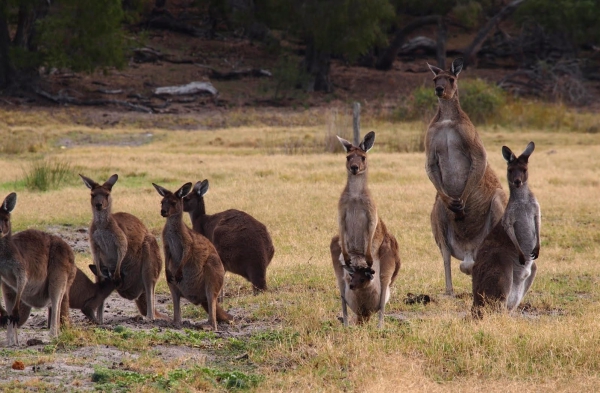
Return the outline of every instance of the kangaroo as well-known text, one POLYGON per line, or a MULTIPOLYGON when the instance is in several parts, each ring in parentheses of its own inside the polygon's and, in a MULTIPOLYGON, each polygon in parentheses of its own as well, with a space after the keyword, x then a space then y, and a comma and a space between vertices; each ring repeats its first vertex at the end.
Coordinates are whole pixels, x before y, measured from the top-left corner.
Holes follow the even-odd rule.
POLYGON ((369 319, 372 313, 379 311, 378 327, 382 328, 385 305, 389 299, 389 287, 394 282, 400 267, 400 260, 397 241, 388 231, 383 221, 378 218, 377 210, 367 186, 367 152, 373 147, 376 133, 370 131, 357 148, 348 141, 338 136, 347 153, 347 183, 338 203, 339 222, 339 235, 331 239, 330 250, 334 269, 337 279, 342 301, 343 323, 348 327, 347 304, 357 316, 357 323, 361 324, 369 319))
POLYGON ((472 313, 475 318, 480 318, 482 314, 482 308, 485 304, 492 303, 501 308, 506 308, 509 312, 514 310, 519 304, 535 278, 537 267, 535 261, 539 257, 540 243, 541 211, 537 200, 528 185, 528 160, 535 147, 534 143, 530 142, 522 154, 517 158, 508 147, 503 146, 502 151, 503 156, 507 162, 507 175, 510 192, 510 196, 506 210, 501 220, 487 236, 477 251, 473 271, 473 302, 472 313))
POLYGON ((432 233, 441 252, 444 264, 446 294, 453 295, 451 272, 451 256, 461 260, 460 269, 464 274, 471 274, 474 261, 474 253, 479 245, 501 218, 507 202, 507 197, 496 175, 488 164, 486 152, 480 137, 466 113, 460 108, 457 78, 463 66, 463 59, 457 58, 453 62, 449 71, 427 64, 434 74, 435 93, 438 98, 438 109, 427 130, 425 139, 426 171, 437 192, 431 215, 432 233))
POLYGON ((204 180, 195 184, 192 191, 183 198, 183 212, 188 212, 195 231, 205 236, 212 242, 219 254, 225 270, 240 275, 252 283, 255 296, 259 291, 267 290, 266 275, 266 270, 272 259, 275 251, 270 235, 266 226, 245 212, 233 209, 210 215, 206 214, 204 200, 204 196, 208 192, 209 186, 208 180, 204 180))
MULTIPOLYGON (((115 288, 114 283, 110 280, 103 280, 95 283, 89 279, 87 275, 77 267, 75 279, 72 284, 69 291, 70 309, 80 309, 86 317, 97 325, 99 322, 95 314, 98 308, 112 292, 115 288)), ((94 273, 95 276, 99 276, 95 265, 89 265, 90 270, 94 273)))
POLYGON ((222 288, 225 271, 218 253, 210 241, 205 237, 189 228, 183 221, 183 197, 189 193, 192 187, 192 183, 186 183, 174 193, 156 184, 152 183, 157 191, 163 198, 161 202, 161 216, 167 218, 163 231, 163 244, 165 256, 165 271, 168 285, 173 299, 174 315, 174 324, 179 327, 181 323, 180 297, 184 297, 196 305, 200 304, 208 313, 208 322, 216 332, 218 322, 229 322, 233 317, 225 312, 217 302, 218 295, 222 288))
MULTIPOLYGON (((102 186, 86 176, 80 175, 84 183, 91 191, 91 204, 93 215, 93 219, 89 230, 90 246, 97 274, 97 282, 101 282, 107 279, 111 280, 120 296, 129 300, 135 300, 137 307, 141 314, 149 320, 153 320, 157 315, 155 309, 155 286, 162 268, 162 261, 158 244, 155 238, 138 218, 128 213, 120 212, 112 214, 112 188, 119 178, 115 173, 102 186)), ((103 323, 104 300, 97 305, 96 318, 99 324, 103 323)))
POLYGON ((6 307, 11 311, 10 315, 0 306, 0 320, 5 325, 8 321, 7 338, 7 345, 11 346, 18 345, 17 329, 28 319, 31 308, 51 307, 52 311, 50 317, 50 335, 54 337, 58 336, 60 322, 68 323, 69 294, 68 289, 71 285, 75 277, 76 271, 74 254, 68 244, 57 236, 31 229, 23 231, 13 235, 11 228, 11 213, 16 206, 17 194, 13 192, 5 198, 0 208, 0 274, 2 291, 6 307))

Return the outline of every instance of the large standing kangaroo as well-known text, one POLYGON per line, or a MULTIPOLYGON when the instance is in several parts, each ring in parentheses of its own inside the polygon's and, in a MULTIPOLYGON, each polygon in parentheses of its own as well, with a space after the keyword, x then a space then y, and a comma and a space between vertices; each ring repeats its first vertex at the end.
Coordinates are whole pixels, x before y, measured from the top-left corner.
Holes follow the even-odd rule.
POLYGON ((444 260, 446 294, 453 295, 453 290, 451 275, 451 256, 461 260, 460 268, 463 273, 470 274, 474 263, 474 251, 501 218, 507 202, 507 197, 497 177, 488 164, 485 148, 475 128, 467 115, 460 107, 457 80, 463 64, 462 58, 454 59, 450 71, 445 71, 437 67, 427 64, 434 74, 435 93, 438 98, 438 110, 430 124, 425 137, 426 169, 429 178, 437 190, 436 198, 431 215, 431 222, 433 234, 444 260))

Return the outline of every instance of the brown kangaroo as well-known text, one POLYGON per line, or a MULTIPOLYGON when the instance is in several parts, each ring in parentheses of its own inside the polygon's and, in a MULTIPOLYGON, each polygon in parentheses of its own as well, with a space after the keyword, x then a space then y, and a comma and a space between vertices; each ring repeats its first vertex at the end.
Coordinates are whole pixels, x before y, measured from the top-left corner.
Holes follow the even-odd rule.
POLYGON ((74 254, 68 244, 57 236, 31 229, 23 231, 13 235, 11 229, 11 212, 16 207, 17 195, 13 192, 5 198, 0 209, 0 274, 2 291, 7 309, 12 311, 10 315, 0 306, 0 319, 4 325, 8 322, 7 337, 8 346, 18 345, 17 327, 22 326, 29 316, 31 308, 51 307, 52 311, 50 317, 50 335, 55 338, 59 333, 60 322, 68 323, 69 295, 68 289, 74 280, 76 271, 74 254))
POLYGON ((275 251, 272 241, 266 226, 245 212, 233 209, 210 215, 206 214, 204 199, 204 195, 208 192, 209 186, 208 180, 204 180, 195 184, 193 190, 183 198, 183 211, 189 213, 194 230, 208 238, 213 244, 218 252, 225 270, 242 276, 253 284, 254 294, 267 289, 266 276, 266 270, 272 259, 275 251))
POLYGON ((339 235, 332 238, 330 248, 333 265, 341 295, 344 326, 348 326, 347 304, 357 316, 357 322, 361 324, 369 319, 372 313, 379 311, 378 327, 382 327, 385 305, 389 299, 389 287, 394 282, 400 267, 400 260, 397 241, 388 231, 383 221, 378 219, 377 210, 367 186, 368 163, 366 153, 372 148, 375 138, 375 133, 371 131, 364 138, 358 147, 352 145, 348 140, 338 137, 347 152, 346 168, 348 177, 346 186, 340 198, 338 207, 339 217, 339 235))
POLYGON ((208 313, 208 323, 217 331, 217 322, 229 322, 233 317, 225 312, 217 302, 218 295, 222 288, 225 271, 223 265, 215 248, 207 238, 189 228, 183 221, 183 197, 189 193, 192 187, 192 183, 186 183, 174 193, 158 185, 152 183, 156 190, 163 198, 161 202, 161 215, 167 219, 163 231, 163 244, 165 256, 165 271, 168 284, 173 299, 174 313, 174 322, 177 326, 181 325, 180 297, 184 297, 196 305, 200 304, 208 313))
MULTIPOLYGON (((78 267, 75 278, 69 292, 70 308, 81 310, 86 317, 91 321, 98 324, 99 322, 95 314, 98 308, 112 292, 115 288, 114 283, 109 280, 102 280, 95 283, 86 276, 78 267)), ((99 276, 95 265, 89 265, 90 270, 94 273, 95 276, 99 276)))
POLYGON ((510 192, 509 201, 502 219, 487 236, 477 251, 473 271, 473 302, 472 313, 475 318, 481 318, 483 305, 488 304, 513 311, 519 304, 535 278, 537 267, 534 261, 539 257, 541 217, 540 207, 534 195, 530 190, 528 184, 528 160, 535 147, 534 143, 530 142, 523 153, 517 158, 508 147, 503 146, 502 153, 507 163, 507 176, 510 192))
MULTIPOLYGON (((91 205, 93 213, 93 219, 89 230, 90 246, 97 272, 97 283, 110 278, 120 296, 127 299, 135 301, 140 313, 150 320, 158 316, 155 311, 155 286, 162 268, 162 261, 158 244, 155 238, 138 218, 128 213, 112 213, 112 200, 111 191, 118 178, 115 173, 102 186, 86 176, 80 175, 84 183, 91 191, 91 205)), ((103 318, 104 300, 98 304, 96 316, 98 323, 103 324, 103 318)))
POLYGON ((425 137, 426 169, 429 178, 437 190, 436 198, 431 215, 431 222, 433 234, 444 260, 446 294, 453 295, 453 290, 451 275, 451 256, 461 260, 460 268, 463 273, 470 274, 473 266, 475 250, 502 217, 507 201, 507 197, 497 177, 487 162, 486 152, 478 133, 467 115, 460 107, 457 80, 463 65, 463 60, 457 57, 453 62, 449 71, 427 64, 434 74, 435 93, 438 98, 438 110, 430 124, 425 137))

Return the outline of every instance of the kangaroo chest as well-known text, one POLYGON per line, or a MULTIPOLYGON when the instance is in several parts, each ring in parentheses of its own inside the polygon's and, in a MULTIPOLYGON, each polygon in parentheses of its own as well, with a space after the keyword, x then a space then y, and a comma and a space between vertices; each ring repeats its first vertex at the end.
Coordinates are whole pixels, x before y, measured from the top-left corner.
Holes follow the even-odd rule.
POLYGON ((537 207, 524 203, 522 204, 514 204, 510 207, 517 218, 514 224, 515 235, 523 252, 527 255, 533 250, 537 242, 537 236, 535 226, 537 207))
POLYGON ((112 266, 116 265, 118 257, 117 254, 118 243, 118 239, 115 235, 113 231, 106 229, 96 229, 92 235, 92 238, 97 248, 99 249, 102 262, 106 265, 112 266))
POLYGON ((370 224, 367 212, 367 206, 359 199, 352 199, 347 204, 346 216, 344 224, 346 245, 349 253, 363 255, 365 254, 368 242, 369 224, 370 224))
POLYGON ((183 246, 180 232, 171 228, 167 228, 164 240, 167 244, 169 248, 171 255, 172 261, 177 267, 180 264, 183 256, 183 246))
POLYGON ((461 196, 467 181, 469 175, 471 164, 471 160, 466 143, 458 131, 453 126, 454 122, 447 120, 436 124, 436 129, 435 134, 432 139, 431 150, 436 156, 444 189, 449 196, 456 198, 461 196))

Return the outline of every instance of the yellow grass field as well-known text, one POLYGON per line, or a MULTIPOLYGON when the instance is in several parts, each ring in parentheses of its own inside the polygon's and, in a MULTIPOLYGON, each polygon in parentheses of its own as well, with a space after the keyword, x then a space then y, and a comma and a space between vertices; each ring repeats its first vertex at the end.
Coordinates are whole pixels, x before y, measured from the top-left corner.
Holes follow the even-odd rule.
MULTIPOLYGON (((154 344, 170 345, 160 338, 135 340, 136 331, 124 338, 110 327, 73 326, 53 342, 49 353, 34 354, 25 349, 5 350, 2 367, 9 368, 13 359, 25 359, 26 365, 51 363, 53 359, 84 345, 112 345, 140 356, 125 372, 108 371, 95 388, 102 390, 158 391, 223 391, 227 390, 321 392, 353 391, 362 392, 497 392, 600 391, 600 214, 600 134, 491 127, 480 128, 490 163, 508 191, 501 147, 505 144, 519 154, 531 139, 537 144, 529 165, 529 183, 542 208, 542 243, 536 279, 523 302, 528 307, 512 315, 490 315, 478 323, 466 318, 471 306, 471 279, 458 270, 458 261, 453 260, 453 279, 457 298, 444 296, 443 264, 430 230, 429 216, 436 193, 424 170, 424 152, 413 150, 425 125, 421 123, 390 123, 365 117, 363 131, 376 130, 375 146, 369 154, 369 184, 381 217, 399 242, 402 266, 386 310, 385 328, 377 330, 375 318, 365 326, 344 328, 338 320, 342 312, 328 248, 330 239, 336 232, 337 202, 346 180, 344 153, 325 152, 325 144, 335 132, 350 138, 349 120, 331 122, 331 113, 318 114, 324 119, 321 125, 257 126, 188 131, 135 126, 100 129, 73 124, 60 114, 20 121, 15 113, 4 113, 5 118, 17 117, 0 130, 3 145, 13 139, 15 154, 0 155, 0 199, 15 190, 19 199, 13 215, 13 231, 57 225, 87 226, 91 219, 89 192, 76 174, 82 173, 101 183, 115 172, 120 178, 113 189, 114 211, 127 211, 137 216, 159 237, 164 223, 152 181, 173 190, 189 181, 210 180, 210 190, 205 199, 208 213, 234 208, 246 211, 265 224, 273 237, 276 253, 268 272, 269 292, 254 297, 245 280, 227 274, 225 308, 235 310, 254 331, 239 337, 208 336, 198 350, 209 354, 202 377, 184 372, 182 365, 151 359, 154 344), (60 187, 44 192, 29 190, 22 181, 34 162, 66 162, 73 173, 60 187), (434 301, 427 305, 406 305, 403 300, 409 292, 430 295, 434 301), (240 385, 224 383, 220 373, 241 372, 240 385)), ((23 382, 12 377, 0 382, 0 389, 19 391, 27 389, 54 390, 52 379, 23 382)), ((89 253, 77 254, 77 265, 84 266, 92 262, 89 253)), ((201 310, 183 317, 206 320, 206 314, 201 310)), ((162 274, 157 292, 169 293, 162 274)), ((81 388, 66 384, 67 391, 81 388)))

